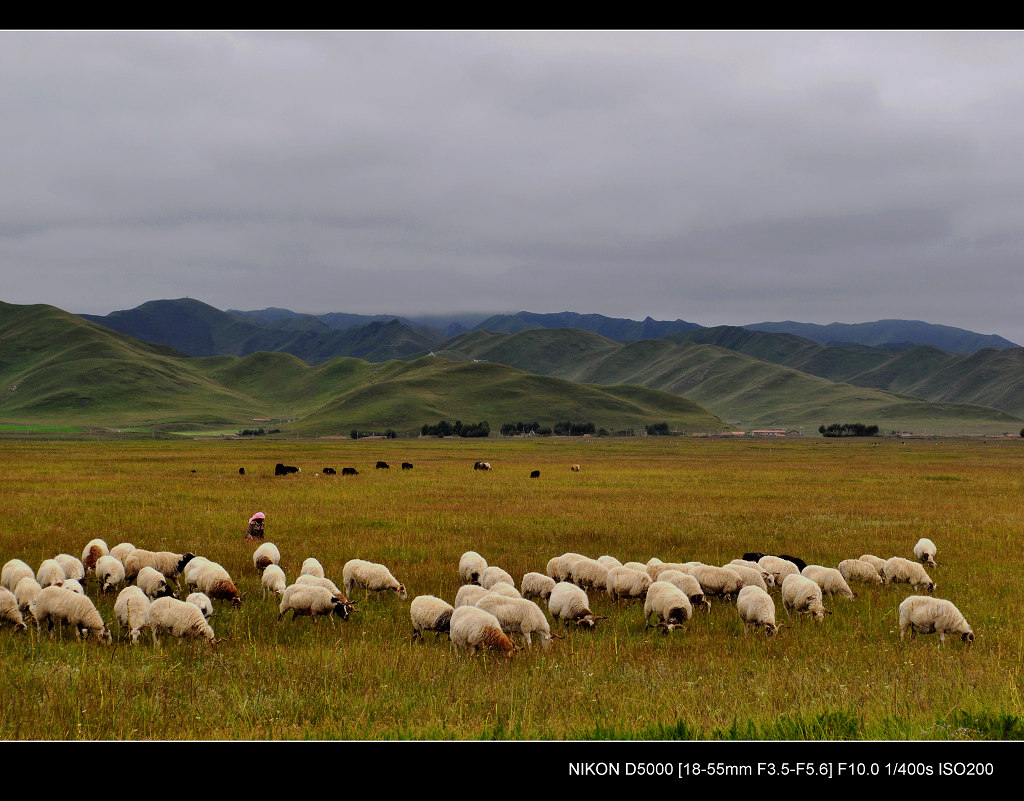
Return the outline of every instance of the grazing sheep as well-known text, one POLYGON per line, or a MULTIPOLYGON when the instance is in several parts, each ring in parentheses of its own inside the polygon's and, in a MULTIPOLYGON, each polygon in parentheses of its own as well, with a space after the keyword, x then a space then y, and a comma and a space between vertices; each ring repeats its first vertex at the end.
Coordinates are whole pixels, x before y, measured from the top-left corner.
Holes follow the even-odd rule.
POLYGON ((491 587, 488 591, 489 593, 510 598, 522 598, 521 593, 513 586, 504 582, 498 582, 491 587))
POLYGON ((677 570, 670 570, 660 573, 658 580, 673 584, 685 593, 693 606, 704 605, 709 611, 711 607, 710 601, 706 599, 702 588, 696 578, 688 573, 677 570))
POLYGON ((350 597, 355 586, 369 591, 394 591, 400 600, 404 600, 408 597, 405 586, 397 581, 385 565, 374 563, 359 559, 355 559, 347 561, 343 568, 343 579, 345 587, 345 594, 350 597))
POLYGON ((737 594, 744 585, 743 578, 736 572, 731 569, 719 567, 712 565, 696 565, 688 571, 699 583, 706 597, 711 596, 721 596, 727 599, 737 594))
POLYGON ((268 591, 275 593, 278 597, 282 596, 286 588, 286 576, 282 568, 277 565, 270 565, 264 570, 261 581, 263 587, 265 600, 268 591))
POLYGON ((916 558, 921 562, 929 566, 937 566, 934 558, 937 551, 935 544, 929 538, 921 538, 915 545, 913 551, 916 558))
POLYGON ((494 565, 489 565, 482 573, 480 579, 480 585, 486 589, 492 589, 496 584, 504 583, 514 587, 515 583, 513 577, 506 571, 499 567, 494 565))
POLYGON ((84 595, 85 593, 84 589, 80 582, 76 579, 65 579, 59 586, 68 591, 69 591, 84 595))
POLYGON ((569 580, 584 589, 594 588, 600 591, 607 591, 607 577, 609 569, 593 559, 583 558, 572 563, 569 580))
POLYGON ((648 589, 644 607, 645 626, 651 627, 650 620, 652 614, 658 618, 658 625, 664 628, 665 632, 671 632, 675 627, 680 626, 692 617, 692 606, 685 592, 669 582, 663 581, 657 581, 652 583, 648 589))
POLYGON ((648 569, 648 565, 637 561, 628 561, 622 566, 629 569, 639 572, 643 573, 647 573, 648 569))
POLYGON ((762 626, 767 636, 772 636, 778 633, 779 628, 775 621, 775 603, 771 596, 765 591, 753 585, 749 585, 742 588, 737 597, 737 610, 744 627, 744 634, 748 634, 750 626, 762 626))
POLYGON ((265 542, 257 548, 253 554, 253 562, 256 569, 261 572, 271 564, 278 565, 281 559, 281 555, 277 546, 269 542, 265 542))
POLYGON ((737 566, 744 567, 748 567, 759 572, 767 588, 775 586, 775 579, 773 574, 761 568, 758 562, 754 561, 739 559, 734 559, 725 567, 733 567, 737 566))
POLYGON ((521 634, 526 646, 532 646, 532 635, 536 634, 540 637, 543 650, 549 648, 552 637, 548 620, 539 606, 534 602, 526 599, 501 597, 492 593, 480 599, 475 606, 489 612, 497 618, 503 631, 509 634, 521 634))
POLYGON ((784 607, 789 615, 794 611, 803 614, 809 614, 816 620, 822 620, 825 614, 831 614, 823 607, 821 589, 816 582, 797 573, 787 575, 782 585, 782 596, 784 607))
POLYGON ((345 605, 346 609, 345 619, 347 619, 349 613, 355 609, 355 607, 334 583, 329 579, 307 575, 297 577, 295 584, 299 585, 314 586, 320 587, 327 590, 338 599, 339 603, 345 605))
POLYGON ((205 593, 192 593, 185 599, 187 603, 193 604, 198 607, 207 621, 214 615, 213 605, 211 600, 205 593))
POLYGON ((622 566, 622 562, 615 557, 610 555, 603 555, 597 559, 597 562, 606 568, 609 569, 613 567, 617 567, 622 566))
POLYGON ((731 563, 722 567, 737 573, 740 577, 742 582, 742 586, 755 586, 764 591, 768 591, 768 585, 764 578, 764 574, 759 567, 752 568, 745 565, 731 563))
POLYGON ((520 590, 523 597, 534 598, 547 599, 556 583, 551 577, 537 572, 527 572, 522 578, 520 590))
POLYGON ((104 555, 97 560, 94 566, 96 578, 100 582, 101 592, 106 592, 114 589, 117 585, 125 580, 125 570, 123 565, 119 560, 112 556, 108 555, 104 555))
POLYGON ((147 565, 141 568, 136 578, 136 583, 151 600, 159 597, 170 596, 174 595, 173 591, 168 585, 165 576, 154 568, 147 565))
POLYGON ((155 645, 159 645, 159 634, 168 633, 178 638, 189 637, 205 637, 210 645, 214 645, 216 641, 214 632, 201 611, 196 605, 170 597, 162 597, 151 602, 149 620, 155 645))
POLYGON ((90 599, 83 595, 68 591, 58 586, 44 586, 40 591, 30 611, 36 622, 37 628, 41 633, 43 621, 47 623, 52 636, 53 625, 55 621, 73 625, 77 639, 81 639, 83 630, 87 635, 92 634, 100 641, 108 644, 112 641, 109 629, 105 626, 99 613, 90 599))
POLYGON ((230 601, 233 606, 241 606, 241 597, 227 570, 219 564, 213 562, 202 567, 196 577, 196 586, 198 590, 213 599, 230 601))
POLYGON ((303 561, 300 571, 300 575, 312 575, 321 578, 325 578, 325 572, 321 564, 317 559, 310 557, 303 561))
POLYGON ((124 561, 126 580, 133 581, 143 567, 148 566, 153 568, 161 573, 168 579, 175 579, 195 556, 191 553, 180 554, 169 552, 155 552, 136 548, 127 554, 124 561))
POLYGON ((189 588, 193 588, 197 586, 200 571, 207 566, 215 563, 204 557, 198 556, 191 559, 182 572, 182 576, 189 588))
POLYGON ((23 616, 20 610, 18 600, 14 593, 4 587, 0 587, 0 620, 6 620, 13 623, 16 631, 22 631, 26 629, 23 616))
POLYGON ((809 565, 801 571, 802 575, 816 582, 822 590, 823 594, 830 595, 837 595, 851 599, 857 598, 838 569, 816 565, 809 565))
POLYGON ((915 588, 921 588, 930 593, 934 592, 937 585, 931 580, 921 563, 912 561, 901 557, 893 557, 886 561, 881 571, 882 580, 884 584, 897 583, 909 583, 915 588))
POLYGON ((66 577, 63 570, 55 559, 48 559, 42 562, 36 574, 36 581, 43 587, 58 585, 63 582, 66 577))
POLYGON ((0 574, 0 585, 9 590, 14 591, 21 579, 25 577, 36 577, 36 572, 26 563, 19 559, 13 559, 5 563, 0 574))
POLYGON ((486 560, 478 553, 474 551, 468 551, 462 554, 459 564, 459 573, 460 577, 465 584, 479 584, 482 575, 488 566, 486 560))
POLYGON ((606 591, 613 602, 617 602, 619 598, 631 598, 641 599, 645 598, 648 589, 652 582, 651 578, 647 573, 632 569, 626 566, 609 569, 606 578, 606 591))
POLYGON ((150 600, 139 587, 131 585, 121 590, 116 599, 114 609, 115 616, 121 627, 129 629, 132 643, 136 644, 143 628, 149 625, 150 600))
POLYGON ((557 582, 568 581, 572 573, 572 566, 577 560, 588 558, 581 554, 573 552, 568 552, 549 561, 546 568, 547 574, 557 582))
POLYGON ((956 606, 949 601, 925 596, 910 596, 899 605, 899 622, 901 640, 909 627, 913 639, 918 634, 939 633, 939 645, 943 644, 947 633, 959 635, 965 644, 973 643, 975 636, 972 629, 956 606))
POLYGON ((459 608, 463 606, 474 606, 478 600, 491 592, 478 585, 471 585, 467 584, 460 587, 456 594, 454 607, 459 608))
POLYGON ((62 553, 53 558, 61 567, 67 579, 84 580, 86 573, 86 569, 81 560, 69 554, 62 553))
POLYGON ((839 572, 848 583, 854 581, 865 583, 882 584, 882 579, 877 570, 870 562, 863 561, 859 559, 848 559, 840 562, 838 566, 839 572))
POLYGON ((111 548, 109 555, 112 556, 120 561, 124 564, 124 562, 130 552, 136 549, 133 544, 125 542, 111 548))
POLYGON ((410 613, 413 629, 412 639, 422 639, 424 630, 432 630, 439 634, 448 634, 450 627, 450 622, 454 607, 442 599, 432 595, 424 595, 415 597, 410 606, 410 613))
POLYGON ((798 575, 801 569, 790 560, 775 556, 769 555, 764 555, 758 562, 760 568, 764 571, 772 575, 774 582, 774 586, 781 586, 788 575, 798 575))
POLYGON ((660 580, 661 574, 667 571, 672 570, 686 572, 696 563, 667 563, 659 561, 646 566, 646 571, 654 581, 660 580))
POLYGON ((19 610, 24 614, 30 614, 31 605, 35 602, 39 592, 42 588, 32 575, 28 575, 23 577, 18 583, 15 589, 14 593, 18 602, 19 610))
POLYGON ((87 572, 93 569, 99 558, 109 554, 109 549, 105 541, 98 538, 94 538, 84 547, 81 560, 87 572))
POLYGON ((884 567, 886 560, 871 554, 864 554, 859 557, 860 561, 866 562, 872 566, 878 572, 880 576, 884 567))
POLYGON ((796 565, 799 571, 801 571, 808 565, 805 561, 797 557, 786 554, 779 554, 778 558, 789 561, 796 565))
POLYGON ((451 642, 455 647, 467 649, 474 655, 478 647, 483 647, 497 650, 511 657, 515 651, 514 645, 502 630, 500 623, 494 615, 475 606, 463 606, 455 609, 451 615, 449 634, 451 642))
POLYGON ((548 600, 549 611, 553 618, 565 621, 575 621, 578 625, 593 628, 598 620, 607 618, 604 616, 597 616, 592 613, 589 607, 589 601, 585 591, 573 584, 559 581, 553 589, 548 600))
POLYGON ((288 611, 292 612, 292 620, 300 616, 311 616, 315 624, 317 616, 336 614, 344 620, 348 619, 351 607, 325 588, 307 584, 294 584, 286 588, 280 603, 278 621, 280 622, 288 611))

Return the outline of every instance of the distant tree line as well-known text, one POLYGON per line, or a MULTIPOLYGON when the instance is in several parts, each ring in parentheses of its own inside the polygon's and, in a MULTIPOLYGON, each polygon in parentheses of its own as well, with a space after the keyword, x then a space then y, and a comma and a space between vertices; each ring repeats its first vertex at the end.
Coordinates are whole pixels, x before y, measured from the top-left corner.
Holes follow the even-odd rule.
POLYGON ((461 420, 457 420, 454 425, 443 419, 435 425, 424 424, 421 429, 421 436, 431 436, 446 437, 450 436, 471 437, 487 437, 491 433, 488 421, 482 421, 477 423, 463 424, 461 420))
POLYGON ((551 427, 542 427, 536 420, 531 423, 526 423, 521 421, 516 423, 506 423, 501 426, 500 432, 502 436, 510 436, 531 434, 541 436, 546 436, 552 433, 551 427))
POLYGON ((257 436, 280 433, 280 429, 276 429, 266 430, 262 427, 258 429, 246 429, 239 431, 239 436, 257 436))
POLYGON ((646 426, 646 433, 650 436, 664 436, 670 434, 669 426, 667 422, 662 422, 646 426))
POLYGON ((843 424, 834 423, 828 426, 821 425, 818 430, 825 437, 875 436, 877 435, 880 428, 876 425, 867 426, 861 423, 843 424))
POLYGON ((356 429, 352 429, 350 432, 350 439, 354 440, 361 437, 376 436, 383 436, 388 439, 397 438, 397 432, 389 427, 383 432, 372 431, 366 432, 361 432, 356 429))

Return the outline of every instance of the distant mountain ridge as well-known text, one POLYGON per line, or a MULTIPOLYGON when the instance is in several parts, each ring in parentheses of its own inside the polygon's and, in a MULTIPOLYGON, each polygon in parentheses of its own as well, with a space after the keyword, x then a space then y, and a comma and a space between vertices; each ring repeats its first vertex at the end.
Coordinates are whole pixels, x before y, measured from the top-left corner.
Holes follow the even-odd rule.
POLYGON ((868 323, 847 324, 837 323, 822 325, 789 321, 757 323, 743 326, 748 329, 768 332, 793 334, 824 345, 855 344, 877 347, 904 347, 910 345, 929 345, 951 353, 972 353, 985 348, 1006 349, 1020 346, 997 335, 985 335, 953 327, 910 320, 887 319, 868 323))

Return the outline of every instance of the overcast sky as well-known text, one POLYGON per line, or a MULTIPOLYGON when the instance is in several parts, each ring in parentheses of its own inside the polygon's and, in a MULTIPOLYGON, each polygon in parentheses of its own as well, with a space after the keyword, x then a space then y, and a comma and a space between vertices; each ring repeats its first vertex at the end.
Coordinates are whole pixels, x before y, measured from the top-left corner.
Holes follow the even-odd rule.
POLYGON ((0 32, 0 301, 50 304, 75 312, 103 314, 157 299, 190 296, 222 309, 278 306, 309 313, 576 312, 719 325, 787 319, 823 323, 909 318, 1024 339, 1024 34, 974 32, 371 32, 158 32, 0 32))

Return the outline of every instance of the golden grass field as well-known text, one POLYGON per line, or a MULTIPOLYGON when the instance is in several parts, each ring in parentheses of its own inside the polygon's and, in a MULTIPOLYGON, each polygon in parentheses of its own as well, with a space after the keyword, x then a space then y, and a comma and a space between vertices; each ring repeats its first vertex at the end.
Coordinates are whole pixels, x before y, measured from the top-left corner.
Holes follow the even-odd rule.
MULTIPOLYGON (((245 598, 240 610, 219 605, 212 623, 222 644, 144 639, 134 648, 113 623, 114 646, 77 642, 67 630, 54 637, 0 627, 0 665, 7 690, 0 694, 0 739, 980 739, 1024 736, 1020 567, 1024 443, 1020 440, 704 440, 650 437, 629 439, 93 442, 1 441, 0 563, 20 557, 33 567, 62 551, 78 556, 89 539, 204 555, 227 567, 245 598), (254 511, 267 514, 267 539, 278 544, 290 582, 304 557, 316 556, 340 585, 343 563, 355 557, 386 563, 410 592, 455 599, 459 555, 472 548, 517 578, 566 551, 636 560, 727 562, 749 550, 794 554, 826 566, 867 553, 908 556, 921 535, 937 542, 936 594, 957 604, 978 635, 971 649, 952 638, 940 649, 935 635, 899 639, 896 608, 911 591, 907 585, 857 589, 857 600, 825 599, 833 614, 822 623, 788 619, 778 600, 778 622, 791 624, 776 639, 744 634, 733 603, 717 602, 668 637, 644 626, 642 606, 591 595, 593 611, 610 616, 593 632, 570 630, 546 652, 536 646, 511 658, 455 653, 446 640, 410 641, 409 601, 354 592, 357 611, 348 622, 277 621, 277 601, 264 599, 243 530, 254 511), (278 461, 302 467, 300 475, 273 476, 278 461), (489 474, 471 469, 477 458, 493 463, 489 474), (343 466, 355 466, 359 476, 341 477, 343 466), (326 465, 338 469, 338 476, 316 475, 326 465), (390 461, 391 470, 374 470, 377 459, 390 461)), ((113 622, 113 594, 97 602, 105 621, 113 622)))

